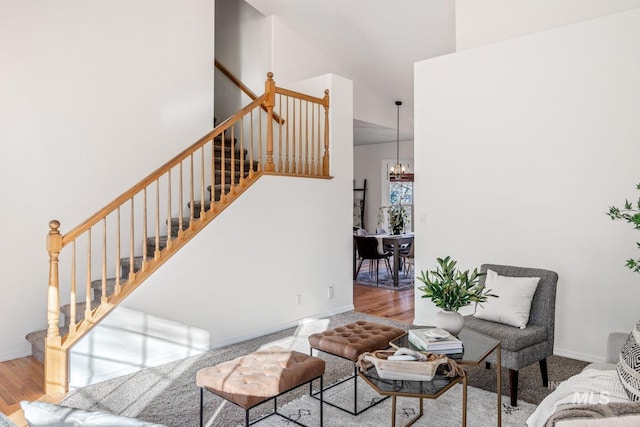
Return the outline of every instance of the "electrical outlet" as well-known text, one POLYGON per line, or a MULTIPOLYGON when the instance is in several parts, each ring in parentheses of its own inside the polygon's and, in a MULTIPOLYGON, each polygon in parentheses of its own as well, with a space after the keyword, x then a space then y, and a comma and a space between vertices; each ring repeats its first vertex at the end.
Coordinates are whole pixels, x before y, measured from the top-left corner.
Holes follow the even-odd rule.
POLYGON ((334 297, 334 286, 329 286, 328 289, 328 299, 333 299, 334 297))
POLYGON ((297 293, 296 298, 297 305, 301 305, 302 303, 302 295, 297 293))

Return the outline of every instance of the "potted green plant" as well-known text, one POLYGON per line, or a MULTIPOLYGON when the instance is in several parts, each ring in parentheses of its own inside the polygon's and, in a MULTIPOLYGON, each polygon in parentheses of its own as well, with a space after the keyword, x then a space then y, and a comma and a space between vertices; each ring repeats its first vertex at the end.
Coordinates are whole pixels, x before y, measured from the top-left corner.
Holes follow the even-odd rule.
POLYGON ((472 302, 481 303, 486 302, 489 297, 498 297, 489 290, 478 285, 479 278, 486 274, 478 272, 477 267, 470 274, 469 270, 462 271, 456 267, 457 261, 448 256, 443 259, 437 258, 438 266, 435 271, 421 271, 421 276, 416 278, 424 284, 417 289, 423 292, 422 298, 428 298, 438 307, 442 309, 435 317, 435 326, 446 330, 456 336, 464 326, 464 319, 458 310, 472 302))
POLYGON ((392 234, 398 235, 403 233, 408 220, 408 212, 402 205, 395 205, 391 206, 383 206, 378 209, 378 227, 384 226, 385 218, 386 213, 386 220, 392 234))
MULTIPOLYGON (((624 208, 619 208, 614 206, 610 206, 608 214, 612 220, 623 220, 634 225, 634 229, 640 230, 640 196, 635 208, 629 200, 625 200, 624 208)), ((640 258, 637 259, 631 258, 627 260, 625 265, 634 272, 640 273, 640 258)), ((640 184, 637 184, 635 189, 640 190, 640 184)), ((640 250, 640 242, 636 242, 637 246, 640 250)))

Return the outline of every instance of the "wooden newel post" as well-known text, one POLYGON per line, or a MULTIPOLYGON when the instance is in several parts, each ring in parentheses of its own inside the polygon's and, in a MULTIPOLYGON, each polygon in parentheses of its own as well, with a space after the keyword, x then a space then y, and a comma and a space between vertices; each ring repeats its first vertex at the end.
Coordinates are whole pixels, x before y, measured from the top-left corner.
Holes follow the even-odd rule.
POLYGON ((265 95, 266 93, 265 106, 267 109, 267 136, 266 159, 266 163, 265 170, 269 172, 275 171, 275 166, 273 160, 273 108, 275 104, 275 83, 273 79, 273 72, 267 72, 267 79, 265 83, 265 95))
POLYGON ((48 293, 48 307, 47 316, 48 326, 47 337, 59 336, 59 275, 58 271, 59 259, 59 254, 62 248, 62 236, 59 231, 60 223, 56 220, 52 220, 49 224, 50 230, 47 236, 47 250, 49 254, 49 270, 48 293))
POLYGON ((47 250, 49 254, 49 270, 47 319, 48 325, 45 352, 45 382, 44 386, 46 394, 61 392, 66 392, 68 385, 66 352, 62 348, 61 339, 58 326, 60 317, 59 278, 59 255, 62 248, 62 236, 59 230, 60 222, 56 220, 52 220, 49 224, 50 229, 47 238, 47 250))
POLYGON ((325 118, 324 141, 324 152, 322 164, 322 172, 323 176, 329 176, 330 172, 329 142, 329 90, 325 88, 325 95, 323 99, 323 103, 325 112, 325 118))

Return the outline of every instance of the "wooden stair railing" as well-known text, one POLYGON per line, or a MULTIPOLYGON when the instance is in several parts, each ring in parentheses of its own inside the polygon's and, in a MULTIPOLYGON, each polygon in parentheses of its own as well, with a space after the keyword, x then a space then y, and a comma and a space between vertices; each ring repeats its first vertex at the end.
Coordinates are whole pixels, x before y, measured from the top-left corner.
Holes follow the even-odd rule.
MULTIPOLYGON (((252 100, 256 100, 257 95, 249 88, 229 70, 221 63, 216 59, 214 62, 216 68, 244 93, 252 100)), ((279 115, 274 113, 273 118, 276 122, 284 124, 284 119, 279 116, 279 115)), ((266 106, 263 105, 262 108, 266 113, 266 106)))
POLYGON ((272 73, 268 73, 264 93, 214 129, 97 212, 83 223, 65 234, 60 233, 60 221, 50 220, 46 246, 49 256, 47 331, 45 346, 45 394, 68 391, 69 365, 69 349, 157 269, 263 175, 268 174, 329 179, 329 101, 328 90, 319 98, 276 87, 272 73), (64 328, 59 326, 61 294, 70 305, 64 328), (274 120, 274 108, 278 108, 280 120, 274 120))

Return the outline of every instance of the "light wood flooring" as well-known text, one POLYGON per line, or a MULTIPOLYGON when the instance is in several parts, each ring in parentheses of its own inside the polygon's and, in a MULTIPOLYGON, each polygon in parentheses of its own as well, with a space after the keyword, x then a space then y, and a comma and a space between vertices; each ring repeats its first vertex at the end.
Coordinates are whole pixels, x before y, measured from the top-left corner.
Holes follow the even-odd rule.
MULTIPOLYGON (((10 418, 20 426, 26 426, 19 404, 20 400, 45 400, 51 402, 59 402, 64 395, 52 396, 45 396, 43 390, 44 372, 43 365, 33 357, 25 357, 0 363, 0 412, 10 416, 10 418)), ((414 317, 414 290, 400 291, 395 291, 354 284, 353 293, 355 311, 411 323, 414 317)))

